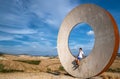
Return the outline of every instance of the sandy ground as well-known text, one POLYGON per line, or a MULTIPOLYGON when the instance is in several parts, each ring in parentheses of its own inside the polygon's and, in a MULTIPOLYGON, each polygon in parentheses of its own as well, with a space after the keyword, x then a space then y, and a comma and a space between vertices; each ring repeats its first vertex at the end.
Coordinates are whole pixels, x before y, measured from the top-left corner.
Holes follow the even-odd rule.
MULTIPOLYGON (((64 76, 65 75, 55 76, 56 75, 48 74, 48 73, 43 73, 42 71, 41 73, 8 73, 8 74, 0 74, 0 79, 73 79, 72 77, 69 77, 69 76, 64 76)), ((75 78, 74 79, 75 79, 75 78)))
MULTIPOLYGON (((48 73, 40 72, 42 73, 10 73, 4 74, 0 74, 0 79, 84 79, 82 78, 75 78, 70 76, 64 75, 55 75, 48 73)), ((89 78, 92 79, 104 79, 100 77, 95 77, 93 78, 89 78)))
MULTIPOLYGON (((4 55, 0 56, 0 64, 3 64, 5 69, 21 70, 24 72, 14 72, 4 73, 0 73, 0 79, 83 79, 81 78, 75 78, 71 76, 65 71, 60 69, 60 67, 63 65, 61 65, 59 60, 58 57, 41 57, 43 56, 39 57, 31 56, 21 55, 17 56, 11 55, 4 55), (15 60, 40 60, 41 62, 37 65, 25 63, 24 62, 14 61, 15 60)), ((120 79, 120 73, 104 72, 106 73, 104 73, 97 77, 91 78, 89 79, 120 79)), ((110 68, 113 69, 120 68, 120 59, 118 56, 110 68)))

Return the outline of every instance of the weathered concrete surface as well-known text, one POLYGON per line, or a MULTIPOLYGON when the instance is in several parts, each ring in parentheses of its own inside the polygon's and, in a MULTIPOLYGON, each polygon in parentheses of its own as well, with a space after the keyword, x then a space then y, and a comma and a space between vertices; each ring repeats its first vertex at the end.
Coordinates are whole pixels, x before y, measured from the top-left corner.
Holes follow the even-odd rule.
POLYGON ((57 44, 58 52, 59 57, 62 64, 67 72, 72 75, 76 77, 87 78, 98 75, 107 70, 114 60, 116 56, 118 50, 119 44, 119 34, 117 26, 113 18, 110 13, 99 7, 95 5, 91 4, 83 4, 85 5, 81 5, 72 10, 65 18, 61 26, 59 31, 57 44), (69 49, 68 43, 69 35, 71 31, 74 27, 76 25, 83 22, 88 23, 93 28, 95 35, 95 43, 93 48, 89 56, 84 59, 80 62, 80 67, 75 70, 71 67, 73 67, 72 61, 73 62, 75 58, 74 58, 69 49))

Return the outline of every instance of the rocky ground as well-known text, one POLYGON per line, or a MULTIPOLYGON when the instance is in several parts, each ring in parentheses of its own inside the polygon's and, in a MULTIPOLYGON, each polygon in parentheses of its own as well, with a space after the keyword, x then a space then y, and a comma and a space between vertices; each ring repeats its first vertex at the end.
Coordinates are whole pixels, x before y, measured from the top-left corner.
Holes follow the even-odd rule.
MULTIPOLYGON (((78 79, 80 78, 75 78, 69 75, 64 69, 60 63, 59 59, 57 58, 59 57, 39 57, 23 55, 17 55, 19 56, 12 55, 8 55, 2 54, 4 55, 0 55, 0 79, 78 79)), ((112 65, 109 69, 108 71, 110 72, 106 72, 97 77, 91 78, 92 79, 120 79, 120 59, 118 56, 112 65)))

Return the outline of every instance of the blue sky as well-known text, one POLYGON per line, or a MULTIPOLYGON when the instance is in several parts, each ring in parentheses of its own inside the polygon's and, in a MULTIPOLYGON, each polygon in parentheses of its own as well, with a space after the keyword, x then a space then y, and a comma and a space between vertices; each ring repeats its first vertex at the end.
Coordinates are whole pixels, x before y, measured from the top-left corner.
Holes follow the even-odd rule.
MULTIPOLYGON (((58 32, 60 25, 65 17, 72 9, 81 4, 89 3, 96 4, 104 8, 110 12, 112 14, 116 21, 120 32, 120 4, 119 6, 120 1, 118 0, 49 0, 51 1, 47 0, 0 0, 0 52, 3 52, 13 54, 21 54, 40 55, 57 55, 57 49, 56 45, 58 32)), ((79 47, 82 47, 86 53, 89 53, 92 48, 94 44, 94 33, 91 28, 88 28, 86 24, 83 24, 72 30, 69 41, 69 44, 71 51, 76 52, 77 52, 79 47), (85 39, 77 38, 81 36, 77 35, 76 36, 76 32, 81 34, 80 35, 85 39), (84 31, 80 31, 77 29, 84 29, 84 31), (81 26, 84 25, 85 27, 81 26)))
POLYGON ((81 23, 77 25, 76 25, 72 30, 69 37, 69 47, 73 55, 78 55, 79 50, 80 46, 83 50, 85 54, 85 55, 89 55, 94 45, 94 40, 95 42, 94 35, 95 37, 93 29, 92 30, 91 26, 86 23, 81 23))

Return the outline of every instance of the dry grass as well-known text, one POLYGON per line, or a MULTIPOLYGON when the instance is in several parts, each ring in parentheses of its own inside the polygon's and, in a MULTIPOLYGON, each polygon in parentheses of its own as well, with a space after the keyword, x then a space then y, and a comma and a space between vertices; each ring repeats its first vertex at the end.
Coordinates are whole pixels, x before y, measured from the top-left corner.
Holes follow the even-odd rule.
POLYGON ((22 62, 35 65, 39 65, 41 61, 39 60, 13 60, 15 61, 22 62))
POLYGON ((104 73, 100 76, 104 79, 120 79, 120 73, 114 73, 110 72, 106 72, 104 73))
MULTIPOLYGON (((59 57, 40 57, 28 56, 22 55, 18 56, 8 55, 1 55, 0 58, 1 56, 0 60, 0 64, 3 64, 0 67, 1 68, 0 71, 4 70, 8 70, 6 73, 1 73, 0 75, 0 79, 77 79, 79 78, 74 78, 69 75, 64 69, 60 63, 59 59, 57 58, 59 57), (15 71, 13 74, 12 70, 15 71), (19 71, 24 71, 21 73, 19 71), (7 72, 11 70, 11 72, 7 72), (20 73, 16 73, 18 72, 19 72, 20 73)), ((108 71, 100 75, 100 77, 91 78, 94 79, 120 79, 120 59, 118 56, 108 71)))

